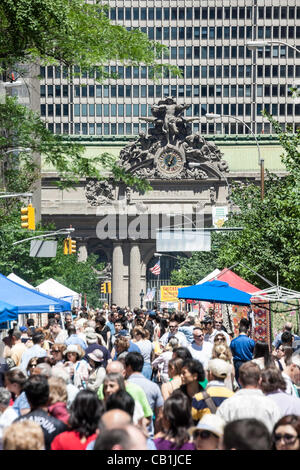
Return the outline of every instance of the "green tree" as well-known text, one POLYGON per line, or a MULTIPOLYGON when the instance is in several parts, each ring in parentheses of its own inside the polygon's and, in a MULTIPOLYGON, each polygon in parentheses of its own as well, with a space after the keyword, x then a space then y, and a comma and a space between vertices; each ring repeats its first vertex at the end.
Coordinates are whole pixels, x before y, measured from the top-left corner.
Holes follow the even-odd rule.
MULTIPOLYGON (((226 226, 243 226, 243 230, 232 236, 230 240, 222 246, 218 258, 218 262, 225 267, 241 262, 275 283, 276 283, 278 272, 280 284, 287 288, 296 290, 300 288, 300 179, 299 175, 300 163, 299 145, 300 139, 300 129, 294 134, 288 132, 283 132, 278 123, 268 113, 263 114, 270 120, 284 150, 281 158, 288 172, 287 176, 281 178, 268 172, 265 184, 265 197, 261 200, 259 188, 254 183, 241 186, 236 185, 232 193, 232 200, 238 207, 238 211, 230 215, 226 226)), ((241 266, 236 266, 236 270, 241 276, 246 276, 249 281, 255 282, 255 275, 241 266)))
MULTIPOLYGON (((0 273, 6 276, 13 272, 30 283, 35 286, 49 278, 53 278, 79 293, 86 294, 88 303, 92 306, 96 307, 99 303, 99 283, 97 271, 101 271, 104 267, 103 263, 98 263, 96 255, 90 255, 86 262, 79 262, 76 255, 63 255, 63 239, 59 237, 56 257, 52 258, 38 258, 29 256, 30 246, 30 240, 16 245, 12 243, 34 236, 30 231, 20 228, 20 203, 15 201, 13 205, 10 201, 6 203, 11 204, 11 209, 3 215, 6 208, 0 208, 0 273)), ((36 234, 42 234, 54 229, 54 226, 43 227, 38 225, 36 234)))
POLYGON ((251 183, 243 184, 233 184, 231 199, 236 208, 228 217, 223 227, 243 227, 242 231, 212 233, 212 252, 195 252, 189 259, 181 258, 179 262, 179 269, 172 272, 172 285, 194 284, 217 267, 221 269, 235 265, 234 271, 256 285, 261 282, 255 272, 276 284, 278 272, 280 284, 287 288, 300 290, 300 155, 299 151, 300 135, 300 129, 294 134, 288 131, 284 133, 280 126, 266 111, 263 115, 268 118, 277 134, 284 151, 280 157, 288 172, 285 177, 280 177, 266 170, 265 195, 262 201, 259 186, 251 183))
MULTIPOLYGON (((33 62, 37 60, 43 63, 61 63, 68 66, 77 65, 86 70, 92 67, 97 66, 104 77, 105 73, 103 66, 112 60, 131 65, 137 65, 143 63, 153 68, 154 76, 159 76, 162 71, 162 58, 167 48, 159 43, 149 40, 147 36, 138 29, 129 30, 119 25, 111 23, 108 17, 108 6, 101 5, 99 1, 92 3, 81 0, 21 0, 2 0, 0 6, 0 60, 4 69, 15 67, 17 63, 33 62)), ((178 68, 173 68, 166 64, 172 71, 178 68)))

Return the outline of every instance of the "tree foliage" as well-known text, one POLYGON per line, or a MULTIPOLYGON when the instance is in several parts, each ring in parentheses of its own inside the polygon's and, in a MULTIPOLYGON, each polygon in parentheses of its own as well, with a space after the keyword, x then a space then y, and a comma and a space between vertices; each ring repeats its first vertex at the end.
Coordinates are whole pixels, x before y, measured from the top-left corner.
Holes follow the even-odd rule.
POLYGON ((33 233, 30 231, 20 228, 20 211, 21 203, 14 200, 14 204, 10 203, 10 210, 6 211, 3 201, 0 207, 0 273, 7 276, 12 272, 24 279, 28 282, 35 286, 48 279, 53 278, 70 288, 79 293, 86 294, 88 303, 92 306, 96 307, 99 303, 99 282, 97 271, 101 271, 104 267, 103 263, 99 264, 95 255, 90 255, 86 262, 79 262, 76 255, 63 255, 63 241, 61 237, 58 240, 58 245, 56 257, 52 258, 38 258, 29 256, 30 246, 30 240, 13 246, 14 242, 22 240, 38 234, 42 234, 54 229, 54 226, 43 227, 37 225, 37 231, 33 233))
POLYGON ((235 210, 229 216, 223 227, 242 227, 243 231, 237 231, 224 234, 215 234, 212 240, 212 249, 210 253, 201 252, 193 253, 192 257, 186 261, 183 257, 180 261, 180 268, 177 273, 172 273, 172 284, 193 284, 197 282, 207 274, 217 268, 221 269, 233 266, 235 272, 254 284, 263 288, 267 287, 255 272, 276 284, 278 274, 280 286, 300 291, 300 156, 299 152, 300 130, 293 134, 289 132, 283 132, 279 124, 269 114, 263 113, 273 125, 284 151, 281 158, 287 170, 287 176, 280 177, 270 172, 266 171, 264 200, 261 199, 260 187, 253 183, 239 184, 233 184, 231 197, 235 210))
MULTIPOLYGON (((149 40, 147 36, 138 29, 129 30, 119 25, 111 23, 108 17, 108 6, 102 5, 99 1, 92 3, 85 0, 17 0, 2 0, 0 4, 0 59, 3 67, 9 68, 19 62, 33 61, 38 60, 44 63, 61 63, 68 66, 77 65, 86 70, 96 65, 104 77, 105 72, 103 66, 112 60, 131 65, 145 64, 153 67, 154 76, 160 76, 163 70, 161 58, 166 51, 166 47, 159 43, 149 40)), ((178 68, 165 64, 172 71, 178 73, 178 68)))

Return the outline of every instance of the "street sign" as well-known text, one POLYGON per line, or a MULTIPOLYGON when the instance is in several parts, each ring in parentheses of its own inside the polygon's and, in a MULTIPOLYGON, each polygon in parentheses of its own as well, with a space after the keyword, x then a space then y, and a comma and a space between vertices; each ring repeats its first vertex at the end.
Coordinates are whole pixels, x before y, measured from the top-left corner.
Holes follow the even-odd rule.
POLYGON ((57 246, 57 241, 55 240, 42 240, 38 239, 36 240, 31 240, 30 249, 30 256, 33 257, 54 257, 56 256, 57 246))

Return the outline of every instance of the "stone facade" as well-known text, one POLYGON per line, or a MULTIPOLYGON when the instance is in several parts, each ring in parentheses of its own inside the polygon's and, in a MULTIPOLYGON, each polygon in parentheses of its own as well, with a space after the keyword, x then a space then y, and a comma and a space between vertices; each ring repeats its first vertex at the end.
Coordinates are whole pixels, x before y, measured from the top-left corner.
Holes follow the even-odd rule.
MULTIPOLYGON (((140 291, 147 291, 147 271, 156 249, 156 229, 182 226, 191 228, 200 215, 202 227, 211 227, 213 207, 230 207, 230 183, 234 180, 244 181, 248 180, 259 181, 259 171, 246 171, 242 169, 246 160, 257 159, 256 142, 248 141, 249 151, 245 152, 245 145, 242 139, 230 143, 240 153, 241 171, 231 171, 230 158, 233 152, 226 152, 226 139, 220 140, 224 148, 198 134, 192 134, 188 119, 184 118, 183 113, 188 106, 178 105, 170 96, 152 107, 151 127, 147 135, 142 133, 134 140, 125 145, 120 143, 118 165, 134 176, 145 178, 150 182, 152 190, 143 193, 124 184, 115 184, 110 178, 103 182, 97 181, 82 181, 72 191, 59 191, 50 184, 55 175, 44 171, 42 190, 42 213, 44 222, 54 221, 58 228, 72 225, 76 230, 73 235, 77 239, 79 259, 84 260, 89 253, 98 253, 108 262, 108 268, 104 274, 112 281, 112 302, 133 307, 140 304, 140 291)), ((262 145, 260 149, 264 160, 269 147, 262 145)), ((284 173, 284 168, 277 168, 277 173, 284 173)), ((277 153, 280 148, 277 143, 277 153)))

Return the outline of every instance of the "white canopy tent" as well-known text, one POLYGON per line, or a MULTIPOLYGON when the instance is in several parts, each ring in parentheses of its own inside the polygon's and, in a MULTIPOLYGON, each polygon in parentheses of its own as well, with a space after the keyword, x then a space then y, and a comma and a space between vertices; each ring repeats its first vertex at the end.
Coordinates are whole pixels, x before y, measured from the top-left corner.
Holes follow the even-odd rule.
POLYGON ((280 302, 287 302, 290 300, 300 300, 300 292, 299 292, 292 290, 277 285, 272 287, 252 293, 252 297, 263 299, 261 300, 280 302))
POLYGON ((31 289, 35 289, 36 288, 18 276, 13 273, 12 273, 8 275, 7 278, 21 285, 31 289))
POLYGON ((222 272, 218 269, 216 269, 210 273, 205 277, 198 282, 197 285, 203 284, 203 283, 211 280, 219 274, 222 272))
POLYGON ((37 290, 45 294, 50 295, 63 300, 67 301, 71 303, 73 307, 75 306, 79 306, 81 295, 76 292, 65 286, 54 279, 51 278, 36 286, 37 290))

